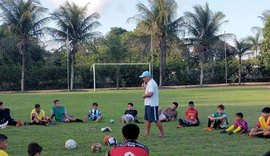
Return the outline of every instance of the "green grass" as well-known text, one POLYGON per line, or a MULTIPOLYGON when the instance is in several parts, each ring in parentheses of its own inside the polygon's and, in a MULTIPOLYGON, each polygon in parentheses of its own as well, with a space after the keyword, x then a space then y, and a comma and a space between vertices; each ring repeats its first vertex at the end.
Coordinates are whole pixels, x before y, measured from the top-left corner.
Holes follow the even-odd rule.
MULTIPOLYGON (((7 152, 12 156, 20 156, 27 155, 26 151, 28 143, 35 141, 41 144, 44 149, 42 155, 47 156, 58 156, 62 155, 69 156, 103 155, 112 148, 103 144, 103 152, 94 154, 89 151, 89 148, 92 143, 101 142, 104 136, 111 134, 121 141, 122 139, 120 117, 126 108, 127 102, 133 102, 139 113, 139 119, 143 121, 143 100, 141 97, 143 90, 109 90, 105 91, 91 92, 51 93, 0 94, 0 101, 3 101, 11 110, 12 116, 18 120, 29 121, 29 114, 35 103, 40 103, 43 109, 49 114, 53 99, 59 99, 66 108, 69 114, 79 117, 85 116, 92 102, 99 103, 104 119, 101 123, 97 123, 89 122, 85 124, 79 123, 74 123, 66 124, 58 123, 54 126, 47 127, 37 126, 10 127, 5 129, 1 129, 0 133, 6 134, 9 138, 9 146, 7 152), (74 150, 65 150, 64 145, 65 141, 70 138, 74 139, 78 143, 78 148, 74 150), (109 126, 113 129, 112 133, 99 132, 101 127, 109 126), (115 124, 108 124, 111 118, 115 120, 115 124)), ((207 132, 201 130, 206 127, 207 115, 215 111, 217 104, 223 103, 229 116, 229 122, 232 124, 234 120, 233 115, 240 111, 244 113, 244 117, 248 122, 250 127, 254 127, 257 120, 263 107, 269 106, 270 96, 269 88, 265 87, 226 87, 224 88, 204 88, 168 89, 160 90, 160 105, 163 109, 175 101, 180 103, 178 110, 182 119, 184 116, 184 110, 189 100, 193 100, 198 110, 202 124, 198 127, 193 127, 180 129, 176 129, 177 122, 169 122, 163 124, 165 129, 166 137, 162 139, 158 139, 158 130, 156 126, 152 124, 150 137, 146 138, 142 136, 144 129, 144 124, 139 124, 142 132, 139 141, 149 147, 152 156, 207 155, 213 156, 220 155, 261 155, 269 149, 269 139, 252 138, 245 135, 230 135, 219 134, 219 131, 207 132)))

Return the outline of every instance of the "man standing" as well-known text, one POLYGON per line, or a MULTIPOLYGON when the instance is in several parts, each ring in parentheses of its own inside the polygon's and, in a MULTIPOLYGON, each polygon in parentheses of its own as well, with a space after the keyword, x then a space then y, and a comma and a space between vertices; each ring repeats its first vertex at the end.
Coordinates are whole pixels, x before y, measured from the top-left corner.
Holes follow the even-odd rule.
POLYGON ((143 97, 144 101, 145 109, 145 114, 144 116, 146 129, 145 132, 145 136, 149 136, 151 124, 151 122, 155 122, 160 132, 159 138, 160 137, 164 137, 163 124, 159 121, 158 116, 159 99, 158 94, 158 86, 154 79, 152 77, 151 73, 148 71, 144 71, 139 77, 143 79, 145 88, 145 92, 142 97, 143 97))

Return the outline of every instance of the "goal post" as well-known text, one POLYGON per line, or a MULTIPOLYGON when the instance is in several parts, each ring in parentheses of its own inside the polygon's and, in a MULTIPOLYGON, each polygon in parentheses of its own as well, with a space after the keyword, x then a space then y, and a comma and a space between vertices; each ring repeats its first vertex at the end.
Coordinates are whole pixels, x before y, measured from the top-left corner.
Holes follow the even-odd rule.
POLYGON ((126 66, 137 65, 135 66, 140 65, 148 65, 149 71, 151 71, 151 63, 93 63, 91 67, 91 68, 93 71, 93 88, 95 92, 96 90, 96 66, 126 66))

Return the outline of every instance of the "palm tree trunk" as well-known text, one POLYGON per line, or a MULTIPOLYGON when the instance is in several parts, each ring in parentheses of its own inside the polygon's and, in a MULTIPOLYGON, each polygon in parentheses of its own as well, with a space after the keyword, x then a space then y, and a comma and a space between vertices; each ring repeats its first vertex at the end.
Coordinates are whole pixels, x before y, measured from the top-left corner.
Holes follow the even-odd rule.
POLYGON ((200 66, 200 86, 203 86, 203 82, 204 74, 203 64, 204 64, 202 60, 201 59, 199 64, 200 66))
POLYGON ((238 64, 238 83, 240 86, 241 82, 241 57, 239 57, 238 64))
POLYGON ((214 62, 213 56, 211 54, 210 58, 210 62, 209 60, 210 64, 211 74, 210 73, 211 81, 212 83, 216 81, 215 79, 215 75, 214 62))
POLYGON ((75 56, 74 55, 76 54, 72 53, 71 56, 71 71, 70 75, 71 73, 70 80, 70 90, 73 90, 74 76, 74 58, 75 56))
POLYGON ((121 66, 117 65, 116 74, 116 86, 117 90, 119 90, 119 86, 120 74, 120 67, 121 66))
POLYGON ((25 53, 23 49, 23 46, 22 49, 19 51, 21 51, 22 59, 21 74, 21 92, 24 92, 25 78, 25 53))
POLYGON ((165 62, 166 56, 165 58, 166 52, 166 44, 165 37, 163 36, 158 38, 161 40, 159 41, 160 43, 159 42, 160 52, 160 68, 159 83, 159 87, 162 87, 163 85, 163 76, 165 72, 165 62))
POLYGON ((25 47, 26 41, 24 40, 22 40, 20 41, 18 47, 19 45, 19 51, 21 55, 22 59, 21 70, 21 92, 24 92, 25 90, 25 49, 26 45, 25 47))

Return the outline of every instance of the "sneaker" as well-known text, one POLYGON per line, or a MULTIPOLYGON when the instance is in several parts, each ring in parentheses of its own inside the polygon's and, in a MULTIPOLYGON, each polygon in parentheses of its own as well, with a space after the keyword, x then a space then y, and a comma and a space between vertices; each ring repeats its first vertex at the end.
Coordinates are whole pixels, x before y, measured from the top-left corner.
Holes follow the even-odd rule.
POLYGON ((225 130, 220 131, 221 134, 227 133, 227 131, 225 130))
POLYGON ((109 127, 104 127, 106 128, 101 128, 101 132, 111 132, 113 130, 109 127))
POLYGON ((0 125, 0 128, 3 129, 7 127, 8 123, 8 122, 7 120, 4 124, 0 125))
POLYGON ((229 132, 228 135, 232 135, 233 133, 234 132, 229 132))

